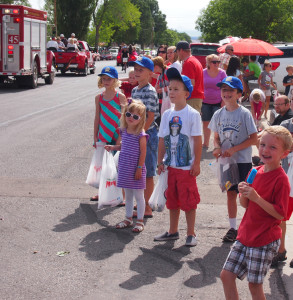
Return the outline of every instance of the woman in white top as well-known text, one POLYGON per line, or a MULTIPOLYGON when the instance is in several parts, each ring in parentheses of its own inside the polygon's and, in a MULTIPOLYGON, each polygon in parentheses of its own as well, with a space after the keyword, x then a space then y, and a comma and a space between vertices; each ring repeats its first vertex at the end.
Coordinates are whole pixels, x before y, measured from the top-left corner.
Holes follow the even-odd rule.
POLYGON ((180 74, 182 70, 182 66, 181 64, 178 60, 178 54, 175 52, 174 51, 176 50, 176 46, 171 46, 167 48, 167 59, 168 59, 165 63, 169 68, 172 67, 176 68, 179 72, 180 74))

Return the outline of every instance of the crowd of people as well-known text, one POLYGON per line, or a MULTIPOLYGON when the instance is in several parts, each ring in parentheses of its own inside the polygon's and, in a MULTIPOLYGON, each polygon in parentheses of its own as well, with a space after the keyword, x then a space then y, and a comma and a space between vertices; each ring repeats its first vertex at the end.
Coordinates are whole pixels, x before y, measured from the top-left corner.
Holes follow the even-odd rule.
POLYGON ((47 42, 47 49, 56 51, 60 51, 71 50, 76 51, 79 49, 78 46, 78 41, 76 37, 75 38, 75 33, 72 33, 70 37, 67 40, 64 35, 65 34, 59 34, 61 35, 57 37, 53 36, 52 35, 52 39, 47 42))
MULTIPOLYGON (((290 183, 287 175, 288 165, 287 156, 292 150, 293 115, 287 95, 277 95, 274 101, 275 110, 279 114, 270 127, 260 130, 259 121, 263 114, 267 118, 271 85, 275 89, 271 74, 271 64, 266 60, 263 72, 252 55, 248 61, 233 55, 233 46, 228 45, 224 54, 207 56, 205 70, 193 55, 188 42, 182 41, 175 46, 160 45, 155 58, 143 56, 130 63, 129 77, 119 80, 117 70, 110 66, 103 68, 99 76, 99 89, 104 86, 105 90, 96 96, 96 112, 94 124, 94 142, 104 142, 106 151, 121 151, 119 157, 117 186, 124 189, 126 214, 124 220, 116 224, 116 229, 132 228, 133 232, 138 233, 144 230, 144 219, 153 217, 149 201, 155 186, 154 176, 168 171, 168 187, 165 193, 166 204, 170 217, 170 224, 168 230, 155 237, 155 241, 177 240, 179 236, 178 227, 180 210, 184 210, 187 226, 186 246, 196 246, 197 242, 195 230, 196 209, 200 201, 196 178, 200 173, 200 162, 203 149, 209 148, 210 135, 214 134, 214 146, 211 154, 218 160, 223 160, 221 174, 233 167, 239 175, 236 182, 229 177, 234 172, 229 172, 225 185, 227 192, 227 206, 229 221, 229 229, 223 238, 223 242, 234 242, 221 274, 226 299, 239 299, 235 283, 236 278, 242 279, 247 276, 251 293, 255 299, 264 299, 263 280, 271 264, 286 259, 285 237, 286 223, 293 211, 293 199, 290 195, 290 183), (255 179, 251 184, 246 181, 252 169, 252 145, 259 147, 259 159, 255 179), (237 225, 237 197, 239 193, 240 203, 246 210, 239 227, 237 225), (258 80, 259 88, 250 92, 248 82, 253 79, 258 80), (251 101, 251 111, 241 104, 247 98, 251 101), (137 204, 137 209, 134 213, 134 197, 137 204), (133 228, 133 218, 138 219, 133 228), (121 92, 115 91, 121 85, 121 92)), ((288 65, 285 85, 287 93, 293 76, 293 67, 288 65)), ((96 195, 92 200, 99 200, 96 195)), ((290 264, 293 268, 293 259, 290 264)))

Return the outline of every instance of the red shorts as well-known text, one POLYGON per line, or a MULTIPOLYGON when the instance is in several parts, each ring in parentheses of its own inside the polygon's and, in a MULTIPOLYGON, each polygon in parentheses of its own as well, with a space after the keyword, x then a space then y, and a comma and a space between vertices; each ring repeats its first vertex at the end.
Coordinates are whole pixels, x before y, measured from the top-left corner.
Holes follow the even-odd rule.
POLYGON ((289 197, 289 199, 287 213, 286 217, 282 220, 284 221, 288 221, 290 218, 292 214, 293 210, 293 197, 289 197))
POLYGON ((171 168, 173 167, 168 167, 168 187, 166 193, 166 199, 167 197, 166 206, 169 209, 177 209, 179 208, 184 211, 189 211, 197 208, 197 204, 200 202, 200 198, 196 182, 196 177, 190 175, 190 170, 186 170, 171 168))

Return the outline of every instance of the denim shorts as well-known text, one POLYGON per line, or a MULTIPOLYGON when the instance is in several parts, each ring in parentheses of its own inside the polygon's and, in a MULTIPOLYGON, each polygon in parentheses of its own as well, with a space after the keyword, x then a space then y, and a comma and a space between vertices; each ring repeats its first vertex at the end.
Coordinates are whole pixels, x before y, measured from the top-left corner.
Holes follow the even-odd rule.
POLYGON ((158 134, 158 130, 156 126, 146 131, 146 132, 149 136, 149 138, 147 142, 147 149, 145 163, 146 168, 147 172, 146 177, 151 177, 156 176, 156 172, 158 155, 158 145, 159 139, 158 134))
POLYGON ((221 103, 214 104, 202 103, 201 114, 202 112, 202 121, 209 121, 213 118, 212 117, 217 110, 221 108, 221 103))

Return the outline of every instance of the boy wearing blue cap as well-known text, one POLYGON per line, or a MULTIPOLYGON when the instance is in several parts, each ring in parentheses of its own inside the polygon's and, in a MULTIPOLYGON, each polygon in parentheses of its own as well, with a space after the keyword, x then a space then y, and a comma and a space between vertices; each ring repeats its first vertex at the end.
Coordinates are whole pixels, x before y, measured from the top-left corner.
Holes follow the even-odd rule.
MULTIPOLYGON (((243 89, 241 81, 236 77, 228 76, 216 85, 221 88, 221 97, 225 104, 225 106, 218 110, 213 116, 208 127, 210 129, 214 132, 214 146, 213 155, 217 158, 221 156, 224 157, 233 157, 237 164, 239 172, 239 182, 245 181, 246 177, 252 166, 252 145, 256 144, 257 140, 257 130, 250 111, 236 102, 241 97, 243 89)), ((238 190, 237 185, 232 185, 227 191, 227 203, 230 228, 223 238, 223 242, 235 242, 237 235, 237 202, 236 202, 238 190)))
POLYGON ((187 104, 187 99, 191 96, 193 88, 191 81, 187 76, 181 75, 176 68, 169 68, 167 71, 167 77, 170 82, 169 89, 169 95, 171 102, 176 106, 165 111, 162 117, 159 133, 158 168, 158 173, 165 172, 165 165, 168 169, 168 188, 166 191, 166 205, 169 210, 170 216, 170 226, 168 231, 154 238, 155 241, 162 241, 179 239, 178 226, 179 221, 180 209, 185 212, 187 225, 187 231, 186 246, 196 246, 195 220, 197 204, 200 202, 200 198, 196 182, 196 178, 200 173, 200 163, 202 148, 202 139, 201 118, 199 112, 187 104))
POLYGON ((138 99, 142 101, 146 107, 147 116, 145 126, 145 131, 149 136, 147 143, 147 150, 145 162, 146 167, 147 171, 146 178, 145 200, 146 202, 145 213, 144 218, 152 218, 152 210, 148 203, 150 197, 153 191, 154 187, 154 180, 153 178, 156 174, 156 170, 158 150, 158 130, 157 125, 155 121, 159 115, 159 103, 156 90, 149 82, 149 80, 152 75, 154 69, 154 65, 151 59, 144 57, 138 57, 136 61, 130 62, 129 61, 129 65, 134 65, 134 73, 135 77, 138 82, 138 86, 133 89, 131 95, 132 99, 138 99))

